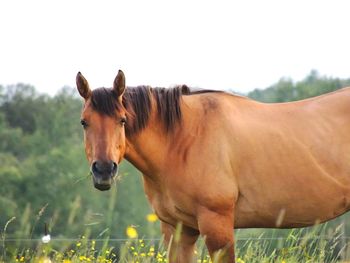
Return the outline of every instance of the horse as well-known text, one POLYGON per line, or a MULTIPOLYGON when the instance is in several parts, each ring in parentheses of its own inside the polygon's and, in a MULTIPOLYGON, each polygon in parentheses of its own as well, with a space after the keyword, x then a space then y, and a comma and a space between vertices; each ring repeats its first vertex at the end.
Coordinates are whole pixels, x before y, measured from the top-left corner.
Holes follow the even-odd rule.
POLYGON ((350 88, 345 88, 322 96, 294 102, 269 104, 259 102, 223 91, 207 90, 193 90, 184 85, 168 88, 154 88, 146 86, 126 87, 124 74, 120 69, 111 88, 90 89, 88 82, 79 71, 76 78, 77 89, 84 101, 81 117, 81 123, 84 129, 85 152, 90 165, 94 186, 100 190, 109 190, 123 158, 133 164, 142 174, 146 196, 160 220, 165 242, 169 243, 169 262, 191 262, 196 241, 199 236, 205 237, 205 243, 212 258, 220 252, 220 262, 235 262, 234 245, 234 228, 289 228, 309 226, 335 218, 350 209, 350 88), (182 226, 178 242, 172 242, 172 237, 179 221, 182 226))

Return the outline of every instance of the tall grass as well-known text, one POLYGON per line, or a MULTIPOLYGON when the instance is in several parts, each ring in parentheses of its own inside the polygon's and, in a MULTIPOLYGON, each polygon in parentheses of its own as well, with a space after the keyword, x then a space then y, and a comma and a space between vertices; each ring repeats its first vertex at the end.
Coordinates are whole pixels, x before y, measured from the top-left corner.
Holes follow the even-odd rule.
MULTIPOLYGON (((32 210, 29 204, 24 210, 20 217, 9 219, 4 226, 0 227, 1 231, 0 262, 33 262, 37 263, 62 262, 66 263, 75 262, 121 262, 125 263, 134 262, 144 262, 148 263, 167 262, 167 248, 158 237, 157 230, 159 226, 154 215, 150 215, 145 224, 147 231, 141 239, 137 232, 137 228, 131 225, 127 228, 131 231, 128 239, 116 239, 111 236, 110 230, 113 223, 113 212, 117 198, 115 190, 110 196, 105 225, 100 224, 101 230, 98 235, 91 235, 91 224, 85 226, 81 236, 73 239, 69 239, 62 236, 54 236, 48 244, 43 243, 40 237, 33 237, 34 229, 42 228, 39 222, 47 206, 45 205, 31 217, 32 210), (12 227, 11 236, 6 232, 12 227)), ((251 263, 278 262, 282 263, 307 262, 345 262, 350 259, 350 250, 349 241, 343 232, 343 226, 339 225, 336 229, 332 230, 326 225, 319 225, 311 228, 276 231, 259 232, 255 230, 235 230, 236 248, 236 262, 241 263, 251 263)), ((202 263, 211 263, 203 238, 198 241, 194 257, 195 262, 202 263)), ((76 211, 80 205, 80 198, 78 195, 71 205, 71 210, 67 218, 67 226, 77 219, 76 211)), ((59 211, 54 213, 53 219, 59 216, 59 211)))
MULTIPOLYGON (((6 239, 5 231, 3 231, 3 252, 0 258, 0 262, 39 262, 43 263, 56 262, 62 262, 66 263, 75 262, 143 262, 151 263, 158 262, 167 262, 167 255, 166 248, 161 240, 154 239, 130 238, 125 240, 91 239, 83 236, 75 240, 63 239, 53 239, 47 244, 42 243, 40 239, 23 242, 18 247, 18 242, 12 242, 6 239)), ((341 227, 331 232, 326 233, 326 226, 317 226, 310 229, 290 230, 287 236, 283 238, 271 237, 265 237, 263 234, 257 237, 240 238, 238 233, 236 241, 236 259, 238 263, 246 263, 283 262, 287 263, 306 262, 345 262, 350 256, 346 250, 348 244, 343 242, 341 232, 341 227)), ((204 239, 199 239, 195 253, 195 262, 211 262, 204 244, 204 239)))

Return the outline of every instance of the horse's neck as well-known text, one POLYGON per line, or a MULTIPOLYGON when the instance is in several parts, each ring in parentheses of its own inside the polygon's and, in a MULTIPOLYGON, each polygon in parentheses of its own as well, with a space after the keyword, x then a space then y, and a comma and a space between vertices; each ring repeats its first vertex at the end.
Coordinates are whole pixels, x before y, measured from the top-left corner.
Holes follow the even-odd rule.
POLYGON ((166 148, 164 139, 164 135, 157 134, 161 132, 154 129, 147 128, 131 138, 127 138, 127 148, 125 158, 131 163, 140 171, 145 174, 151 175, 158 172, 164 161, 166 153, 166 148))
POLYGON ((210 96, 205 94, 201 95, 185 96, 182 99, 182 120, 176 125, 172 131, 165 131, 164 124, 160 121, 154 106, 147 126, 137 134, 127 139, 127 148, 125 158, 130 162, 145 175, 154 176, 168 171, 168 165, 181 155, 182 150, 186 151, 186 147, 189 148, 191 144, 198 136, 202 136, 203 130, 208 128, 203 125, 203 119, 207 120, 213 116, 217 119, 216 111, 219 106, 217 100, 210 96))
MULTIPOLYGON (((132 137, 127 136, 127 148, 125 156, 127 160, 145 175, 154 176, 163 172, 167 169, 166 162, 173 157, 169 156, 173 153, 174 141, 178 141, 178 135, 182 134, 185 128, 184 126, 175 125, 174 130, 168 132, 159 118, 155 104, 154 99, 151 113, 146 127, 138 133, 131 136, 132 137)), ((185 115, 188 115, 188 111, 193 112, 193 108, 189 109, 189 105, 193 106, 193 103, 188 101, 188 98, 183 98, 181 102, 186 103, 186 107, 181 107, 183 108, 182 112, 183 118, 180 123, 185 124, 186 120, 184 120, 185 115)))

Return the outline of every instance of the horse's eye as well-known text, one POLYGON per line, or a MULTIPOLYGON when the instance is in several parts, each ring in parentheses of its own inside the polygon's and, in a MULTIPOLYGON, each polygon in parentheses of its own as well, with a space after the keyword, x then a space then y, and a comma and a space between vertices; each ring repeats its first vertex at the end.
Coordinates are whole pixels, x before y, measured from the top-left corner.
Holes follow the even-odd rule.
POLYGON ((120 121, 121 124, 124 125, 125 125, 127 120, 126 121, 126 117, 122 117, 120 121))
POLYGON ((85 120, 81 120, 80 122, 84 129, 88 126, 87 122, 85 120))

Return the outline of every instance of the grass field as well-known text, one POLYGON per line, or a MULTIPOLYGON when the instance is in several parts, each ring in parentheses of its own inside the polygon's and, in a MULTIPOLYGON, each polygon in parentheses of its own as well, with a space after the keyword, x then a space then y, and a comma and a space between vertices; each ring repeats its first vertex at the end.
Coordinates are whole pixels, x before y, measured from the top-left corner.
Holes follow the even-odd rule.
MULTIPOLYGON (((38 262, 42 263, 57 262, 69 263, 74 262, 145 262, 149 263, 158 262, 167 262, 167 256, 166 249, 161 240, 155 239, 138 238, 136 229, 131 227, 125 230, 130 239, 122 240, 96 239, 90 239, 83 236, 75 240, 61 239, 52 238, 48 243, 43 243, 42 239, 32 240, 7 240, 3 232, 3 235, 0 262, 38 262)), ((279 238, 262 234, 257 237, 249 237, 246 230, 242 230, 236 231, 236 261, 239 263, 284 262, 282 263, 317 262, 345 262, 350 256, 347 247, 347 241, 340 233, 340 227, 332 232, 325 233, 327 227, 323 226, 316 226, 311 229, 293 230, 289 230, 286 237, 279 238)), ((198 241, 195 253, 195 262, 221 262, 218 260, 211 261, 206 250, 203 239, 198 241)))

